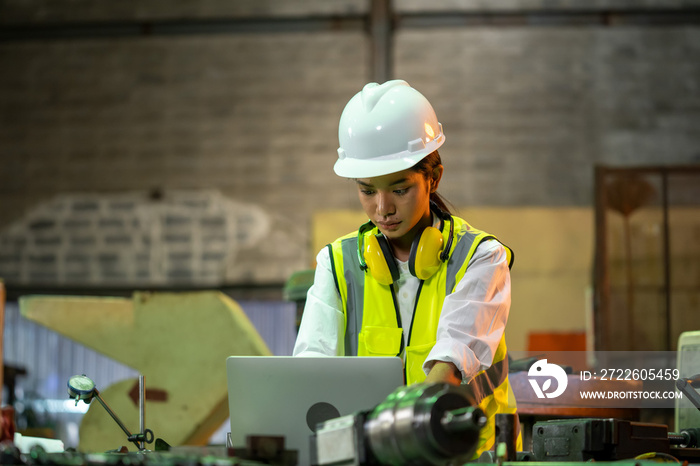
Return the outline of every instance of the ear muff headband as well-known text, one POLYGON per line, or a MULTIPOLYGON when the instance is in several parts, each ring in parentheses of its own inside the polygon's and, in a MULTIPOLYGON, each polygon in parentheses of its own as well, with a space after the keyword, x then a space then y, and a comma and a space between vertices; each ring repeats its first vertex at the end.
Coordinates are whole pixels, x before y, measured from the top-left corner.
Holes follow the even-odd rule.
POLYGON ((376 226, 370 221, 369 221, 359 227, 357 238, 358 247, 357 248, 358 259, 360 267, 363 271, 367 270, 368 266, 364 258, 364 237, 366 232, 374 228, 376 226))
POLYGON ((449 220, 449 226, 450 228, 447 243, 443 249, 440 255, 440 261, 445 262, 449 257, 450 251, 452 246, 454 235, 454 222, 452 216, 448 213, 439 208, 435 202, 431 201, 430 200, 431 210, 434 211, 441 220, 440 231, 444 229, 445 222, 449 220))
POLYGON ((440 211, 444 216, 442 225, 444 229, 444 222, 449 220, 449 229, 450 227, 447 243, 443 249, 441 255, 440 253, 440 258, 442 262, 446 262, 448 260, 449 256, 451 250, 454 237, 454 221, 451 215, 442 211, 440 211))

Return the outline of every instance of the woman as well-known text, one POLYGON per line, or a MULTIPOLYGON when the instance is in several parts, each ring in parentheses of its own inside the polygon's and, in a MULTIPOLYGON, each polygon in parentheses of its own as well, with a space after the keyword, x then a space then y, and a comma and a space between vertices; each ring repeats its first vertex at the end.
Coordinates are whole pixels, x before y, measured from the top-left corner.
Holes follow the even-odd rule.
POLYGON ((511 252, 492 236, 473 228, 462 219, 451 214, 437 190, 444 171, 438 151, 445 138, 433 108, 424 96, 400 79, 381 84, 369 83, 348 102, 340 118, 338 159, 334 168, 337 175, 355 180, 361 205, 369 220, 356 231, 338 239, 318 253, 314 283, 309 291, 294 352, 297 356, 320 355, 399 356, 404 359, 407 383, 448 383, 465 386, 490 419, 483 431, 477 455, 493 446, 495 413, 515 413, 515 403, 508 381, 508 364, 504 332, 510 306, 510 278, 511 252))

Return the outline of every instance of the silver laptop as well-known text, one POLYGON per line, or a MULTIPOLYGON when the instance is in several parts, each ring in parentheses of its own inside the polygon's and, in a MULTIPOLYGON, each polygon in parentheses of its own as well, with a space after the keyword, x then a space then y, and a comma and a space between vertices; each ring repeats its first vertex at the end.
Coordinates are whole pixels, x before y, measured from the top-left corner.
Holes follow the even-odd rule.
POLYGON ((283 436, 285 440, 285 450, 298 450, 298 465, 303 466, 309 465, 310 437, 319 422, 373 408, 404 383, 402 360, 396 357, 302 357, 280 356, 232 356, 227 359, 228 392, 231 429, 231 443, 233 447, 246 447, 246 436, 283 436))

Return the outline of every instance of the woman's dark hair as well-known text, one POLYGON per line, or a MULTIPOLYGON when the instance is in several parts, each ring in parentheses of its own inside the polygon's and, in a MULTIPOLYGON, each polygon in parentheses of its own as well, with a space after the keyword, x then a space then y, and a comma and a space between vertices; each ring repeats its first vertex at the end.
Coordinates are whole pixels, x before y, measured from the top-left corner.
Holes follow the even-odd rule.
MULTIPOLYGON (((437 166, 442 164, 440 155, 437 150, 436 150, 426 156, 413 166, 411 170, 421 173, 427 178, 433 177, 432 176, 433 171, 437 166)), ((448 206, 449 202, 437 192, 432 192, 430 195, 430 201, 434 203, 438 208, 447 213, 452 213, 448 206)))

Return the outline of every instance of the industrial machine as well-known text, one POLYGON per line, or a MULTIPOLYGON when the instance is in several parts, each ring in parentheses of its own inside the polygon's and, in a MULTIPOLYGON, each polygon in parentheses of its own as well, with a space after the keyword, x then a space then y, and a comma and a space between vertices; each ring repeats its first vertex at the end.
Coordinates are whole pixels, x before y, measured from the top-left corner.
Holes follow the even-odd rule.
MULTIPOLYGON (((477 447, 480 431, 487 421, 484 413, 477 407, 471 406, 467 394, 459 387, 443 384, 417 384, 399 388, 374 408, 321 422, 310 440, 312 447, 312 465, 356 466, 371 465, 456 465, 469 461, 477 447)), ((533 427, 531 452, 515 452, 515 441, 517 437, 517 418, 509 415, 497 415, 495 449, 482 454, 477 462, 500 465, 528 462, 547 462, 579 466, 585 462, 613 462, 639 466, 644 462, 673 461, 700 465, 699 428, 685 429, 678 433, 669 433, 666 426, 614 419, 565 419, 537 422, 533 427)), ((124 427, 130 441, 139 442, 140 452, 112 452, 96 454, 83 454, 76 452, 47 453, 39 446, 25 454, 9 443, 0 448, 0 464, 26 466, 249 466, 265 464, 293 466, 295 456, 274 449, 284 447, 273 439, 253 438, 247 450, 235 449, 229 446, 216 449, 158 446, 152 451, 143 449, 145 439, 142 434, 131 435, 124 427)), ((69 393, 72 399, 87 401, 99 395, 90 380, 82 376, 70 380, 69 393)), ((697 395, 696 387, 700 383, 694 378, 680 381, 683 389, 697 395)))

